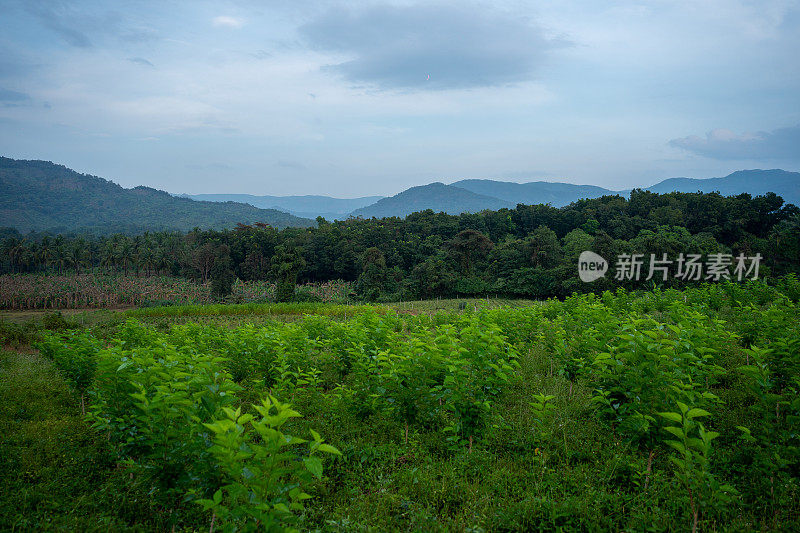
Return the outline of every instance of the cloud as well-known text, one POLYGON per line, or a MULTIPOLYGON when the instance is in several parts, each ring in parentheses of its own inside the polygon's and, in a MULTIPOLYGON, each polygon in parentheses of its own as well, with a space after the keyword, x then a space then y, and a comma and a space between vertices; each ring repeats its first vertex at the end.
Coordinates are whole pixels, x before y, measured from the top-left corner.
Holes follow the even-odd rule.
POLYGON ((290 160, 285 160, 281 159, 281 160, 276 161, 275 165, 279 167, 290 169, 299 170, 307 170, 306 166, 299 162, 290 160))
POLYGON ((159 39, 160 35, 158 31, 152 28, 146 27, 132 27, 123 29, 119 32, 115 32, 120 40, 124 42, 137 44, 155 41, 159 39))
POLYGON ((212 24, 216 27, 239 28, 243 26, 245 22, 242 18, 227 16, 217 16, 212 20, 212 24))
POLYGON ((719 160, 800 159, 800 124, 767 132, 746 133, 739 135, 727 129, 716 129, 709 132, 705 138, 694 135, 669 141, 670 146, 680 148, 701 156, 719 160))
POLYGON ((9 47, 0 41, 0 78, 23 79, 38 67, 36 61, 27 53, 21 50, 17 47, 9 47))
POLYGON ((194 171, 218 172, 223 171, 227 172, 235 170, 233 167, 224 163, 214 162, 207 164, 189 164, 185 165, 185 168, 194 171))
POLYGON ((0 101, 1 103, 14 105, 30 100, 30 96, 28 94, 7 89, 0 87, 0 101))
POLYGON ((356 11, 340 9, 331 10, 299 28, 300 35, 316 50, 348 56, 352 58, 326 68, 352 82, 372 84, 384 89, 446 89, 497 86, 531 79, 545 52, 558 44, 545 38, 541 29, 519 18, 496 12, 445 5, 420 5, 416 6, 375 6, 356 11))
POLYGON ((72 46, 80 48, 87 48, 92 46, 91 40, 82 32, 72 25, 66 23, 74 17, 71 9, 66 3, 60 2, 47 2, 35 0, 26 4, 27 9, 40 20, 42 24, 50 29, 60 36, 65 42, 72 46))
POLYGON ((127 59, 129 60, 128 61, 138 64, 140 64, 145 66, 154 67, 153 63, 152 63, 146 59, 139 57, 131 57, 127 59))

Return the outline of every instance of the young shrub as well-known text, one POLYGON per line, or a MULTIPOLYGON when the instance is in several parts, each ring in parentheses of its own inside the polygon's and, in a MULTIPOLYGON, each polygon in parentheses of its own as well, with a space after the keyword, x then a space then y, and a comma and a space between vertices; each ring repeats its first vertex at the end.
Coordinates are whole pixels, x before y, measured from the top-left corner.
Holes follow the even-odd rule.
POLYGON ((97 360, 96 355, 101 345, 100 341, 87 334, 66 334, 62 335, 48 335, 35 345, 44 356, 51 360, 73 390, 79 397, 82 414, 86 415, 85 400, 87 391, 93 382, 97 366, 97 360))
POLYGON ((658 415, 672 423, 663 429, 676 438, 665 442, 678 453, 668 458, 677 468, 676 475, 688 494, 691 527, 693 533, 697 531, 700 517, 705 514, 718 514, 724 511, 726 507, 738 493, 735 488, 728 484, 723 484, 711 473, 710 460, 712 441, 718 437, 719 433, 706 430, 703 424, 698 421, 699 418, 710 416, 709 412, 699 408, 690 408, 682 402, 676 402, 679 412, 663 412, 658 415))
POLYGON ((288 406, 270 396, 254 407, 259 416, 243 414, 240 409, 223 408, 223 417, 205 425, 213 434, 211 453, 222 471, 223 485, 209 498, 196 501, 207 511, 212 511, 211 530, 218 524, 226 531, 291 531, 296 521, 295 513, 304 510, 303 502, 312 497, 305 491, 314 478, 321 479, 323 471, 321 454, 342 455, 335 447, 324 443, 319 434, 311 429, 311 442, 285 433, 282 428, 289 419, 302 416, 288 406), (296 447, 308 443, 307 454, 300 453, 296 447))

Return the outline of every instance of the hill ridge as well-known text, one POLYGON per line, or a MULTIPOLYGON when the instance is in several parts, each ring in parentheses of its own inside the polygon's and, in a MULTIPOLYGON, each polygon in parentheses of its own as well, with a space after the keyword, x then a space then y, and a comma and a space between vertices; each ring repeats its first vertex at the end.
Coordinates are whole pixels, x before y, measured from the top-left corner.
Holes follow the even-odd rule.
POLYGON ((36 231, 69 232, 83 231, 104 234, 120 231, 128 233, 162 230, 189 231, 195 227, 220 229, 233 227, 238 223, 264 222, 277 228, 312 226, 313 221, 275 210, 259 209, 246 204, 203 202, 174 197, 165 191, 142 185, 128 189, 108 179, 78 172, 56 163, 39 160, 22 160, 0 157, 0 226, 16 227, 21 232, 36 231))

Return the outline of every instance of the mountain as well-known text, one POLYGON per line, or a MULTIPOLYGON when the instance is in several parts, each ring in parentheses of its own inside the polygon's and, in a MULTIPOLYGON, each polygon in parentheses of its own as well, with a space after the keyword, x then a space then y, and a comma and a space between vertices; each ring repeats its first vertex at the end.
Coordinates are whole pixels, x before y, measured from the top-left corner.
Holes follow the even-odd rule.
POLYGON ((180 195, 196 200, 219 202, 231 201, 245 203, 261 208, 270 208, 285 211, 297 216, 314 219, 319 215, 329 220, 346 219, 349 213, 357 209, 373 204, 383 198, 382 196, 370 196, 345 199, 314 195, 292 196, 260 196, 245 194, 199 194, 195 195, 180 195))
POLYGON ((391 197, 384 198, 369 206, 355 210, 351 214, 358 217, 369 218, 374 217, 379 218, 395 216, 403 217, 414 212, 431 209, 437 212, 445 212, 451 214, 458 214, 466 212, 477 212, 488 209, 495 210, 506 207, 513 208, 516 204, 493 197, 475 193, 459 187, 436 182, 427 185, 414 187, 408 189, 391 197))
MULTIPOLYGON (((262 222, 277 228, 314 226, 312 219, 322 215, 329 220, 346 218, 348 214, 366 218, 400 216, 427 209, 454 214, 515 207, 518 203, 535 204, 548 203, 559 208, 580 199, 615 194, 627 195, 629 191, 614 191, 597 186, 542 182, 517 183, 482 179, 466 179, 448 185, 438 182, 411 188, 387 198, 375 196, 345 199, 314 195, 302 196, 258 196, 242 194, 210 194, 178 197, 162 191, 142 186, 126 189, 108 180, 80 173, 50 162, 21 160, 0 157, 0 227, 13 227, 23 233, 33 230, 57 233, 85 231, 104 234, 116 232, 136 233, 160 230, 188 231, 195 227, 220 229, 233 227, 238 223, 262 222)), ((723 195, 750 194, 754 196, 775 192, 788 203, 800 205, 800 173, 781 170, 741 170, 724 177, 707 179, 677 178, 666 179, 646 189, 655 193, 719 191, 723 195)))
POLYGON ((0 157, 0 226, 14 227, 21 232, 36 231, 66 232, 87 231, 104 234, 118 232, 137 233, 145 231, 167 230, 188 231, 194 228, 232 228, 238 223, 264 222, 277 228, 312 226, 313 221, 272 209, 259 209, 250 205, 231 202, 221 203, 197 201, 175 197, 166 192, 146 187, 124 188, 108 180, 76 172, 64 166, 45 161, 21 160, 0 157))
MULTIPOLYGON (((542 181, 523 183, 506 182, 487 179, 466 179, 447 185, 436 183, 409 189, 389 198, 385 198, 372 205, 353 211, 352 215, 366 217, 401 216, 424 209, 431 209, 455 214, 463 212, 476 212, 486 209, 498 209, 504 207, 514 207, 518 204, 544 204, 549 203, 555 207, 562 207, 580 199, 595 198, 605 195, 616 195, 629 196, 630 190, 616 191, 596 186, 542 181)), ((705 179, 677 178, 666 179, 646 189, 658 193, 681 192, 709 192, 718 191, 725 196, 746 193, 756 196, 772 192, 778 194, 788 203, 800 205, 800 173, 780 170, 744 170, 735 172, 725 177, 705 179)))
POLYGON ((646 189, 655 193, 680 192, 710 192, 717 191, 726 196, 748 193, 754 196, 763 195, 769 192, 773 192, 783 198, 786 203, 800 205, 800 173, 775 169, 771 170, 763 170, 758 169, 737 171, 725 177, 704 179, 684 178, 670 178, 646 189))
POLYGON ((459 187, 481 195, 497 198, 515 204, 545 204, 549 203, 555 207, 562 207, 582 198, 594 198, 611 194, 618 194, 614 191, 597 186, 552 182, 539 182, 518 183, 497 181, 486 179, 468 179, 455 182, 453 186, 459 187))

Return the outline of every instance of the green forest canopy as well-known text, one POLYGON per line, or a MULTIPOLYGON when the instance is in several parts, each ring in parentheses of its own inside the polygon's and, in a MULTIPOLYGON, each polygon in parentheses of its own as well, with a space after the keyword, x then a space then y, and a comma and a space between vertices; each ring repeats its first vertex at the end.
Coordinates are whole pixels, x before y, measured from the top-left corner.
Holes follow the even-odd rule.
MULTIPOLYGON (((276 229, 262 224, 240 225, 234 230, 148 233, 134 237, 119 234, 105 237, 32 234, 24 237, 12 230, 5 230, 0 267, 5 272, 80 271, 92 266, 125 273, 178 275, 207 282, 216 261, 223 260, 233 274, 243 280, 270 279, 278 281, 317 282, 338 279, 356 282, 355 291, 365 299, 428 298, 442 296, 499 294, 532 297, 564 296, 574 291, 601 290, 617 286, 613 279, 604 279, 589 285, 578 281, 576 269, 578 254, 589 249, 612 261, 618 254, 635 252, 676 257, 679 253, 763 255, 762 275, 800 272, 800 210, 772 193, 754 198, 746 194, 726 198, 716 193, 682 193, 658 194, 635 189, 628 198, 609 196, 575 202, 563 208, 537 205, 455 216, 425 210, 403 218, 359 219, 331 222, 319 217, 317 227, 276 229)), ((672 278, 665 285, 678 284, 672 278)))

